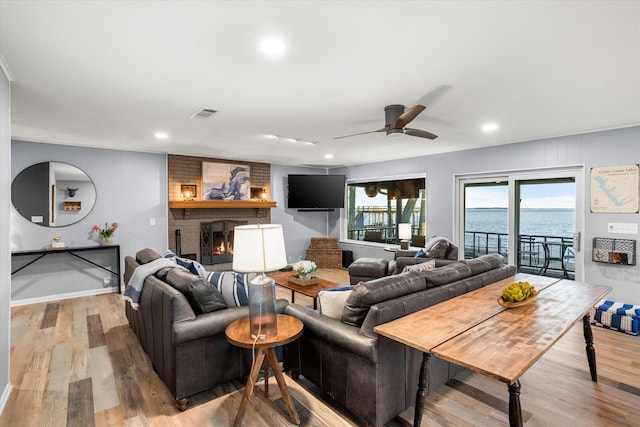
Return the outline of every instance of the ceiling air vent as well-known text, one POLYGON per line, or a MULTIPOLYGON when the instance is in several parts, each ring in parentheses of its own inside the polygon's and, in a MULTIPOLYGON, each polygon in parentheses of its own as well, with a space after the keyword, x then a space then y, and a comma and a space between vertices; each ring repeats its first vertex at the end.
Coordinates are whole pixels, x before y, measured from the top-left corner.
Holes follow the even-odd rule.
POLYGON ((199 110, 190 116, 190 118, 197 118, 201 119, 208 118, 212 115, 217 112, 216 110, 203 108, 204 109, 199 110))

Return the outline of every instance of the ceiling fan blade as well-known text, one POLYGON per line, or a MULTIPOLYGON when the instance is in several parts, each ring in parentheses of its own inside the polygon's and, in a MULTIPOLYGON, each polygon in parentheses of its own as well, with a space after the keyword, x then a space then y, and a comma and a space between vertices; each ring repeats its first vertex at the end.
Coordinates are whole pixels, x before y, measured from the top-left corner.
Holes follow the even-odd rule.
POLYGON ((437 135, 431 133, 420 129, 405 128, 403 132, 407 135, 425 138, 430 139, 436 139, 437 135))
POLYGON ((384 128, 372 131, 363 132, 359 133, 335 137, 332 139, 339 139, 351 137, 355 136, 362 135, 379 132, 385 132, 391 128, 391 126, 389 126, 384 128))
POLYGON ((393 128, 403 128, 413 120, 427 107, 418 104, 410 108, 400 115, 394 124, 393 128))

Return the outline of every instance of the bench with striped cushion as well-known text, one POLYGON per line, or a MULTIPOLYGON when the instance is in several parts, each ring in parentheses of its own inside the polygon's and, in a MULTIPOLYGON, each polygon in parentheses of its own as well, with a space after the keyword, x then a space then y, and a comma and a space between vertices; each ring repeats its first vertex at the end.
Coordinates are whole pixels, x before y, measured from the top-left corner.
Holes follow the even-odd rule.
POLYGON ((640 306, 635 306, 631 304, 625 304, 608 300, 602 300, 595 306, 590 309, 591 323, 600 326, 634 335, 640 335, 640 306))

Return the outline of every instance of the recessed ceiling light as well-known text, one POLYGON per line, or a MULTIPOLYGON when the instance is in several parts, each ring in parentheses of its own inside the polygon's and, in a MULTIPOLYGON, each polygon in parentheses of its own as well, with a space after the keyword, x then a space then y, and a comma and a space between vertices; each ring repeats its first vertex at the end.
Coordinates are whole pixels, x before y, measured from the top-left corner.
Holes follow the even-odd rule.
POLYGON ((268 38, 270 39, 265 39, 261 41, 260 46, 261 50, 266 53, 271 54, 280 54, 286 52, 286 45, 282 40, 274 38, 268 38))
POLYGON ((494 123, 487 123, 482 126, 482 131, 485 132, 492 132, 498 129, 498 125, 494 123))
POLYGON ((333 159, 334 157, 334 155, 329 153, 324 155, 325 159, 333 159))
POLYGON ((165 132, 157 132, 154 134, 155 138, 160 139, 168 139, 169 135, 165 132))

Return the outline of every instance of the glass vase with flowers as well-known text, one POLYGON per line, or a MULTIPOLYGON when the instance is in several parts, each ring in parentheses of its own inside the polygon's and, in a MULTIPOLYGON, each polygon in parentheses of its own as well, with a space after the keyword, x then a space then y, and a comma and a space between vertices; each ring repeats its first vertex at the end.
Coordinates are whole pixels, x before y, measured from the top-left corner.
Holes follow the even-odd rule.
POLYGON ((99 227, 98 225, 94 225, 92 229, 101 239, 101 244, 105 246, 113 244, 113 235, 118 227, 118 223, 113 221, 110 225, 106 221, 103 228, 99 227))

